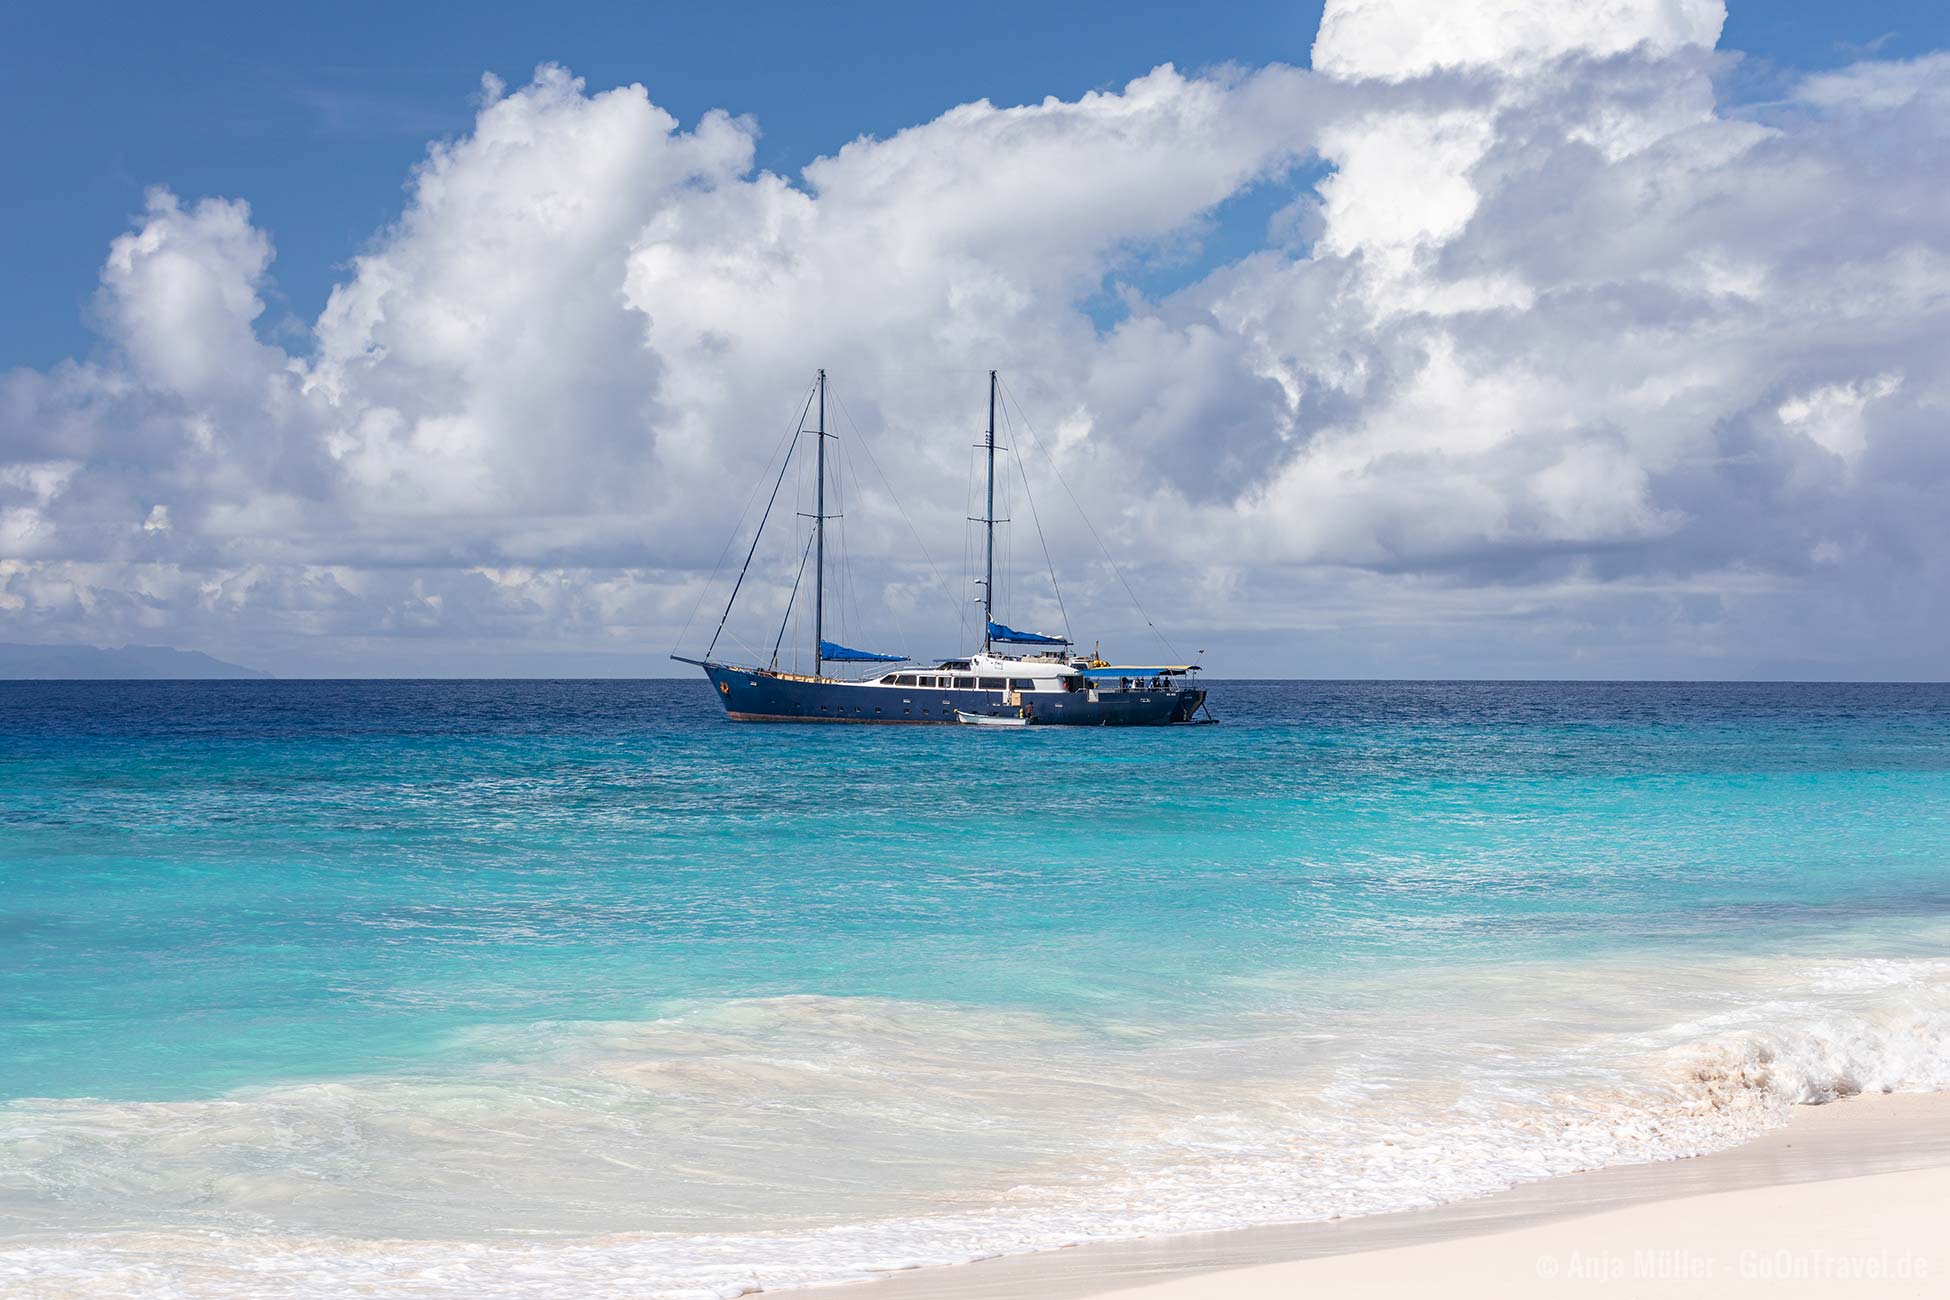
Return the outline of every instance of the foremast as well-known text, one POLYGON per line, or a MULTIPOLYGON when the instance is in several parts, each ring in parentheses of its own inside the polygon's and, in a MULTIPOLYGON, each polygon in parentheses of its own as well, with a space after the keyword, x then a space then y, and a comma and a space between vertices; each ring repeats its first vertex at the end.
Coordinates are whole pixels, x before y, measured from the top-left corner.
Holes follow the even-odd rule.
POLYGON ((823 677, 823 637, 824 538, 826 515, 824 507, 824 492, 826 457, 824 444, 828 435, 825 430, 826 372, 823 367, 818 370, 817 386, 818 418, 816 430, 817 451, 815 534, 815 602, 814 677, 823 677))

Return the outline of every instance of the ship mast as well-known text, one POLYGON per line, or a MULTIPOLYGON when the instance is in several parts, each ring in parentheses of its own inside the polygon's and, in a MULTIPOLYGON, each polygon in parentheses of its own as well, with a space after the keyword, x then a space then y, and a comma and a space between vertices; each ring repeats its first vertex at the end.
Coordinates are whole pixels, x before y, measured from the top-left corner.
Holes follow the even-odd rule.
POLYGON ((824 443, 828 436, 825 430, 826 371, 822 367, 818 372, 818 423, 816 431, 818 442, 815 530, 815 617, 814 658, 815 678, 823 676, 823 569, 825 512, 824 507, 824 485, 826 460, 824 443))
POLYGON ((984 592, 984 653, 992 652, 993 613, 992 609, 994 542, 995 439, 996 371, 992 369, 989 373, 989 401, 986 443, 987 477, 986 508, 984 520, 986 531, 984 592))

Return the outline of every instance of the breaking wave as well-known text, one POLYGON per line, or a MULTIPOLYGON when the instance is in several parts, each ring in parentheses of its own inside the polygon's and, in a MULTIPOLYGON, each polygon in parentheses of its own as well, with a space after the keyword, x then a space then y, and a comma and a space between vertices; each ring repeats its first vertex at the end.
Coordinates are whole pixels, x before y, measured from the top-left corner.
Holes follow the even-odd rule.
POLYGON ((555 1023, 476 1031, 453 1043, 442 1073, 373 1076, 241 1090, 200 1102, 23 1101, 0 1109, 0 1292, 37 1299, 169 1295, 289 1300, 352 1296, 550 1300, 621 1290, 647 1297, 727 1296, 1107 1239, 1377 1213, 1484 1195, 1530 1179, 1727 1148, 1784 1122, 1790 1108, 1866 1092, 1950 1087, 1950 963, 1918 960, 1828 961, 1801 966, 1757 960, 1673 969, 1652 963, 1512 968, 1261 989, 1260 1011, 1182 1024, 1087 1024, 1055 1017, 896 1001, 791 997, 696 1005, 647 1022, 555 1023))

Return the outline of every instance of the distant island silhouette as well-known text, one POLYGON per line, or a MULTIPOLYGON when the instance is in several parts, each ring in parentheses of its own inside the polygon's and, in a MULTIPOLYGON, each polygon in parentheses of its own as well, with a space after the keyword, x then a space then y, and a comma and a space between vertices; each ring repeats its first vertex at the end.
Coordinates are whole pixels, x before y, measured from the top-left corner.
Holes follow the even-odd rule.
POLYGON ((272 674, 213 658, 205 653, 158 646, 127 645, 119 648, 84 645, 35 645, 0 642, 0 680, 103 680, 112 679, 169 680, 264 679, 272 674))

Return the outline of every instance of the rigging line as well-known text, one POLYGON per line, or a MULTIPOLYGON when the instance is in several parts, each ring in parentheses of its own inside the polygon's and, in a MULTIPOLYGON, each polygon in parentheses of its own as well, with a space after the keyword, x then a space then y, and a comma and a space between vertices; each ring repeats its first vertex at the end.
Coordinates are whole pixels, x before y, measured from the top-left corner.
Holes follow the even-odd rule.
POLYGON ((788 624, 791 620, 797 591, 802 581, 804 569, 811 550, 813 539, 810 530, 806 544, 802 551, 802 557, 781 623, 780 629, 770 661, 772 667, 777 669, 779 653, 788 624))
POLYGON ((1153 622, 1098 533, 1074 492, 1062 475, 1052 455, 1036 434, 1024 411, 1004 382, 1000 386, 1008 400, 1016 405, 1017 413, 1023 415, 1025 427, 1038 449, 1049 463, 1055 476, 1076 509, 1116 576, 1151 631, 1158 637, 1174 660, 1183 658, 1162 631, 1153 622))
MULTIPOLYGON (((857 462, 851 455, 850 444, 842 441, 841 448, 844 472, 851 473, 856 500, 864 496, 864 486, 858 473, 857 462)), ((896 635, 905 655, 909 645, 904 626, 892 602, 888 602, 885 607, 895 626, 896 635)), ((865 628, 865 620, 860 603, 861 599, 856 586, 854 595, 856 626, 865 628)))
MULTIPOLYGON (((1016 535, 1014 528, 998 528, 996 539, 996 567, 998 575, 995 580, 995 599, 991 604, 1002 613, 1002 622, 1008 622, 1008 594, 1010 590, 1010 577, 1016 573, 1016 566, 1013 542, 1016 535)), ((999 497, 994 511, 989 511, 998 521, 1008 517, 1008 474, 1003 474, 999 497), (995 511, 1003 512, 995 516, 995 511)), ((1002 452, 1002 441, 995 444, 995 452, 1002 452)), ((998 428, 996 439, 1003 437, 998 428)))
MULTIPOLYGON (((1010 602, 1009 607, 1013 612, 1013 597, 1017 589, 1014 564, 1014 545, 1015 535, 1013 527, 1014 485, 1006 477, 1006 463, 1002 471, 1002 479, 1006 501, 1004 518, 1010 521, 1004 535, 1004 545, 1009 565, 1006 581, 1006 591, 1010 602)), ((1013 455, 1013 447, 1008 450, 1013 455)))
POLYGON ((957 619, 956 648, 969 644, 967 632, 970 603, 967 597, 972 569, 970 542, 972 530, 971 525, 964 521, 961 536, 961 557, 958 575, 961 581, 960 588, 963 594, 956 602, 957 619))
POLYGON ((967 454, 968 471, 965 496, 967 520, 964 524, 964 624, 973 629, 975 622, 975 611, 980 608, 985 580, 982 576, 982 538, 974 513, 979 499, 977 484, 980 473, 981 451, 977 446, 967 454))
POLYGON ((843 439, 835 433, 831 435, 837 445, 832 479, 838 517, 837 537, 840 571, 838 609, 843 638, 865 637, 858 587, 853 570, 851 550, 847 526, 848 504, 846 479, 850 454, 843 439))
MULTIPOLYGON (((782 483, 792 460, 792 452, 789 451, 782 466, 763 515, 753 539, 743 566, 705 656, 708 660, 725 629, 725 624, 747 573, 782 483)), ((800 428, 795 431, 793 448, 796 452, 798 434, 802 434, 805 409, 809 409, 812 398, 810 393, 800 419, 800 428)), ((739 640, 734 632, 734 640, 739 640)))
POLYGON ((970 594, 980 588, 980 580, 975 577, 975 529, 973 511, 976 452, 972 450, 968 453, 964 500, 964 519, 962 533, 961 597, 958 603, 958 633, 961 645, 969 644, 967 630, 973 606, 979 598, 970 594))
MULTIPOLYGON (((1014 573, 1013 560, 1013 527, 1003 529, 1002 538, 1003 556, 1002 605, 1005 610, 1005 622, 1009 613, 1013 612, 1014 573)), ((1012 520, 1013 510, 1013 486, 1004 473, 1002 481, 1004 515, 999 518, 1012 520)), ((998 447, 999 451, 1008 449, 998 447)))
MULTIPOLYGON (((844 644, 849 634, 846 601, 849 571, 845 532, 845 504, 838 449, 827 449, 827 523, 828 570, 831 576, 828 585, 828 603, 829 615, 826 630, 830 635, 824 638, 844 644)), ((837 443, 837 435, 829 431, 827 437, 837 443)))
MULTIPOLYGON (((872 553, 863 562, 865 578, 856 575, 853 587, 857 625, 865 636, 868 629, 864 601, 873 588, 872 553), (868 591, 862 592, 862 580, 867 583, 868 591)), ((864 510, 864 486, 860 478, 856 459, 852 457, 850 447, 843 447, 843 454, 847 473, 851 474, 853 499, 859 509, 864 510)), ((888 584, 883 580, 878 586, 882 596, 882 607, 894 625, 897 643, 901 645, 905 654, 907 638, 892 601, 888 600, 888 584)), ((869 640, 878 640, 878 634, 872 634, 869 640)))
POLYGON ((841 555, 841 575, 840 606, 843 629, 856 638, 864 635, 864 620, 861 616, 858 584, 854 570, 847 519, 848 513, 847 474, 849 451, 836 433, 833 440, 839 444, 835 475, 835 487, 840 513, 838 532, 841 555))
POLYGON ((735 642, 755 661, 759 657, 756 649, 745 642, 734 630, 730 634, 735 642))
MULTIPOLYGON (((845 484, 845 466, 846 452, 843 446, 837 449, 833 467, 832 486, 838 518, 835 532, 839 567, 838 612, 842 637, 857 637, 860 633, 860 623, 846 522, 848 515, 845 484)), ((836 443, 841 441, 835 433, 832 438, 836 443)))
MULTIPOLYGON (((755 482, 713 569, 712 575, 702 587, 677 641, 677 646, 681 647, 684 639, 706 594, 715 582, 725 559, 732 550, 736 537, 742 530, 742 524, 756 498, 756 493, 762 485, 762 477, 755 482)), ((797 425, 802 428, 806 412, 810 409, 814 390, 810 388, 797 425)), ((779 443, 774 446, 771 456, 777 456, 788 438, 796 437, 798 429, 783 435, 779 443)), ((765 463, 770 464, 769 456, 765 463)))
MULTIPOLYGON (((879 641, 879 634, 872 632, 865 611, 865 601, 873 586, 872 560, 870 555, 861 561, 865 572, 853 571, 849 577, 849 591, 853 606, 853 626, 857 634, 872 643, 879 641), (863 592, 863 582, 868 590, 863 592)), ((851 476, 851 499, 857 508, 864 511, 864 487, 859 475, 856 461, 847 442, 841 440, 842 474, 851 476)), ((882 582, 883 607, 894 624, 898 643, 905 647, 908 641, 893 606, 884 599, 887 588, 882 582)), ((848 562, 852 564, 852 554, 849 543, 848 562)))
MULTIPOLYGON (((917 544, 942 594, 959 613, 959 605, 931 557, 917 529, 912 523, 888 477, 879 465, 868 440, 853 420, 842 399, 829 388, 829 392, 856 439, 860 441, 864 451, 917 544)), ((859 478, 855 469, 856 485, 859 478)))
MULTIPOLYGON (((1053 562, 1033 499, 1033 493, 1026 472, 1026 464, 1018 449, 1015 454, 1021 479, 1040 545, 1044 553, 1067 639, 1071 636, 1071 629, 1053 562)), ((1004 421, 1008 425, 1012 444, 1016 440, 1006 404, 1003 408, 1004 421)))

